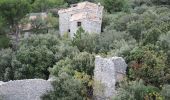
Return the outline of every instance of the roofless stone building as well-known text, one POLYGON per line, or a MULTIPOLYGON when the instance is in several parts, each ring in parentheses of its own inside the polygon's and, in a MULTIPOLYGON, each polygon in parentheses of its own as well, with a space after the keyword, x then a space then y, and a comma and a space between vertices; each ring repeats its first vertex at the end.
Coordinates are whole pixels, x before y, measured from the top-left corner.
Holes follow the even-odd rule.
POLYGON ((59 26, 60 34, 61 36, 66 33, 68 33, 70 37, 73 37, 76 32, 80 26, 81 27, 87 32, 92 33, 100 33, 101 31, 102 18, 103 6, 102 6, 99 4, 97 4, 85 1, 80 3, 71 5, 71 7, 66 9, 62 9, 58 11, 59 17, 59 26))

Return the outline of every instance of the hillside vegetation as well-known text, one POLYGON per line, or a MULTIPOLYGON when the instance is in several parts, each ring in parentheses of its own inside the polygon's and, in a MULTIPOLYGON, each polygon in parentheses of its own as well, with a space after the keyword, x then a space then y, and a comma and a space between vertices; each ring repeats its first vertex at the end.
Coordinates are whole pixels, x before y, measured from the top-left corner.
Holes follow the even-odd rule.
POLYGON ((94 3, 100 2, 106 8, 103 15, 102 34, 92 33, 87 33, 81 28, 78 30, 73 39, 69 39, 66 33, 62 38, 58 32, 58 16, 54 9, 65 8, 72 4, 84 1, 86 0, 0 0, 0 81, 38 78, 47 79, 51 76, 55 76, 53 84, 54 90, 48 93, 41 98, 44 100, 88 100, 93 98, 93 79, 94 59, 95 55, 110 56, 118 56, 123 57, 128 65, 127 76, 125 80, 119 84, 117 88, 118 94, 113 100, 170 100, 170 0, 87 0, 94 3), (27 22, 26 17, 28 13, 49 12, 48 17, 45 21, 38 19, 30 24, 37 26, 31 30, 32 34, 28 37, 24 39, 24 31, 21 30, 19 26, 27 22), (50 29, 50 31, 46 30, 50 29))

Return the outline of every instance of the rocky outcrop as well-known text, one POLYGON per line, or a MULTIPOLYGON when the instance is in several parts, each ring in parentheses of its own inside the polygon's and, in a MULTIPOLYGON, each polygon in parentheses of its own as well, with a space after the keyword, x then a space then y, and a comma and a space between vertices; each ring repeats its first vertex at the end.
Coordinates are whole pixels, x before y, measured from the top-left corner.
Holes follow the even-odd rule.
POLYGON ((2 99, 3 100, 40 100, 40 97, 48 91, 52 90, 52 86, 50 81, 48 81, 41 79, 29 79, 25 80, 18 80, 6 82, 1 82, 0 85, 0 96, 2 99))
POLYGON ((127 64, 126 64, 124 59, 120 57, 105 58, 99 57, 101 56, 96 56, 95 61, 94 79, 94 91, 95 99, 100 100, 111 100, 111 96, 112 98, 116 92, 115 87, 116 82, 118 82, 122 80, 126 73, 127 64))

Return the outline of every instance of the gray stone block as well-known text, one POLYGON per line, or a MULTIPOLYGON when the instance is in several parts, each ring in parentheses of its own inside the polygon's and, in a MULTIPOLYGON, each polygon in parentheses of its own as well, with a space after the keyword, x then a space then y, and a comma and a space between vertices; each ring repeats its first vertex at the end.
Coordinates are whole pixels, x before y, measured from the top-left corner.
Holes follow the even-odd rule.
POLYGON ((96 56, 95 61, 94 78, 94 93, 96 100, 111 100, 111 99, 116 93, 115 86, 116 82, 118 82, 122 80, 126 73, 127 64, 126 64, 124 59, 120 57, 105 58, 99 57, 101 56, 96 56))

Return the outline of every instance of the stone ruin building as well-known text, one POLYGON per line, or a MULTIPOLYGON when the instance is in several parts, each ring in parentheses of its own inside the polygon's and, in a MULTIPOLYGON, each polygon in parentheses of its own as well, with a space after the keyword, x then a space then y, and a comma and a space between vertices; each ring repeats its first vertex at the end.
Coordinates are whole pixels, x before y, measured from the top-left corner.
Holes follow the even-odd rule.
POLYGON ((60 34, 61 36, 66 33, 71 37, 73 37, 76 32, 80 26, 81 27, 87 32, 92 33, 101 33, 102 16, 103 10, 104 7, 99 4, 95 4, 87 1, 71 5, 71 7, 67 9, 62 9, 58 11, 59 17, 59 26, 60 34))
POLYGON ((94 92, 95 100, 113 100, 111 99, 115 94, 116 96, 116 82, 122 81, 126 74, 126 72, 127 64, 126 64, 124 59, 120 57, 105 58, 99 57, 101 56, 96 56, 95 61, 94 78, 94 92))

